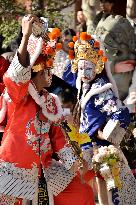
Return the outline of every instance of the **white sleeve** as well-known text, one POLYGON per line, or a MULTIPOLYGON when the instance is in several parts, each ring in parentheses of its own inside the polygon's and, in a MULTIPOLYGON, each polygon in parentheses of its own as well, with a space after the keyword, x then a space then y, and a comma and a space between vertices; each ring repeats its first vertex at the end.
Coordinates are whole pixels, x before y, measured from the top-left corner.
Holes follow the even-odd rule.
POLYGON ((59 152, 57 152, 58 155, 64 166, 67 170, 71 170, 70 169, 74 163, 77 159, 77 158, 74 154, 72 148, 65 146, 65 147, 59 150, 59 152))
POLYGON ((7 74, 10 79, 16 83, 25 83, 30 80, 31 76, 31 68, 30 66, 26 67, 26 68, 21 65, 18 58, 18 55, 17 52, 11 63, 7 71, 7 74))

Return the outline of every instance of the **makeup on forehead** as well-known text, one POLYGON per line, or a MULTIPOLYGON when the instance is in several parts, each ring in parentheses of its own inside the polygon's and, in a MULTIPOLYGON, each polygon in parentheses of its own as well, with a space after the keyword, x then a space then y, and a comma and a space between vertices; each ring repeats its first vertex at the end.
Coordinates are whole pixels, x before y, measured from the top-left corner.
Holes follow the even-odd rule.
POLYGON ((79 66, 81 70, 82 69, 86 70, 87 69, 91 69, 95 67, 95 66, 92 62, 82 59, 80 61, 79 59, 78 65, 81 65, 79 66))

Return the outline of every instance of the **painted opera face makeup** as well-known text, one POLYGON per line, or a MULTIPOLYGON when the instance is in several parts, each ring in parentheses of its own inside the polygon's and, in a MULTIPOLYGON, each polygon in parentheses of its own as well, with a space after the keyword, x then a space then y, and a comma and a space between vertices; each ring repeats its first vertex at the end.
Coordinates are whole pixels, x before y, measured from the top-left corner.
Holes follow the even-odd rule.
POLYGON ((95 68, 95 64, 92 63, 92 62, 85 60, 81 60, 83 59, 79 60, 78 65, 78 75, 80 78, 82 82, 87 83, 91 82, 95 77, 96 75, 95 68))

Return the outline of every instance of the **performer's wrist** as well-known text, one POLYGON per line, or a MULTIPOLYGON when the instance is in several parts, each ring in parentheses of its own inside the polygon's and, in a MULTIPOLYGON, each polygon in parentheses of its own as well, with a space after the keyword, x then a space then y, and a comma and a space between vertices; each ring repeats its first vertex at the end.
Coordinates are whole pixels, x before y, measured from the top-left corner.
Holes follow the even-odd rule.
POLYGON ((22 39, 23 40, 27 40, 27 42, 30 36, 29 34, 23 34, 22 39))

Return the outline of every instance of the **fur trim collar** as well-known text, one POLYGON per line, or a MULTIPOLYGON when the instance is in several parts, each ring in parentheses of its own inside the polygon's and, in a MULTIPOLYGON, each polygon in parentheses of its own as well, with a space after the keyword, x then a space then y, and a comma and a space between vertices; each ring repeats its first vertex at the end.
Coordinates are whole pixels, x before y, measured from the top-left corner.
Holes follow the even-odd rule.
POLYGON ((112 84, 110 83, 108 83, 102 86, 103 87, 95 88, 94 90, 94 88, 89 91, 82 99, 81 107, 83 111, 84 110, 87 103, 91 97, 97 94, 99 94, 106 91, 107 90, 111 88, 112 90, 112 84))
POLYGON ((42 109, 42 111, 43 115, 51 121, 55 122, 59 121, 62 117, 63 111, 61 105, 61 104, 58 97, 57 96, 53 94, 48 92, 48 91, 44 89, 43 91, 43 95, 41 97, 39 94, 36 88, 32 83, 33 82, 29 83, 28 91, 31 96, 35 101, 42 109))

